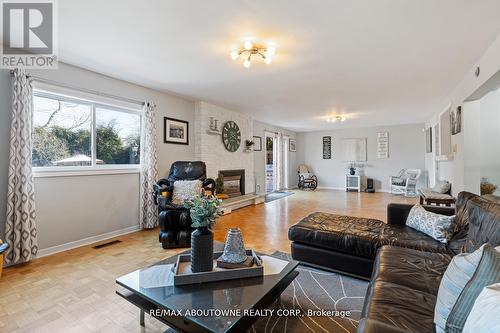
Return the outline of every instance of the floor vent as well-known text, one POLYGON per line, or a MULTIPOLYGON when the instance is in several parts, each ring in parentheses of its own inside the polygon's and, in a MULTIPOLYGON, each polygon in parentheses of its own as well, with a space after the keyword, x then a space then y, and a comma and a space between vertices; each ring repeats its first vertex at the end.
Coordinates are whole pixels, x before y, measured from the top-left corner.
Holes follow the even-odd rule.
POLYGON ((114 240, 112 241, 111 241, 94 246, 92 247, 95 249, 100 249, 104 247, 110 246, 115 244, 123 242, 120 240, 114 240))

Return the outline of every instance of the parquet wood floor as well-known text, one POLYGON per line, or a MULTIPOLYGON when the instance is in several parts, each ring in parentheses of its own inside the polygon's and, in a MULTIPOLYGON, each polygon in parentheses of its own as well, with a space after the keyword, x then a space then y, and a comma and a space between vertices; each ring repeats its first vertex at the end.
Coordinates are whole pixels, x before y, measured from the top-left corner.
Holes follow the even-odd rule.
MULTIPOLYGON (((158 242, 158 229, 141 231, 118 237, 123 242, 97 250, 86 246, 38 259, 26 264, 4 269, 4 274, 0 281, 0 332, 164 332, 165 326, 146 316, 146 328, 140 327, 138 309, 115 294, 115 278, 119 276, 148 265, 185 249, 163 250, 158 242)), ((385 193, 369 194, 327 190, 318 190, 314 192, 296 191, 293 195, 269 203, 243 208, 219 219, 215 229, 215 240, 223 241, 228 227, 241 227, 246 247, 250 247, 266 253, 271 253, 277 250, 289 252, 290 243, 287 237, 288 228, 310 212, 321 211, 358 216, 369 217, 385 220, 386 205, 390 202, 416 203, 416 199, 395 196, 385 193)))

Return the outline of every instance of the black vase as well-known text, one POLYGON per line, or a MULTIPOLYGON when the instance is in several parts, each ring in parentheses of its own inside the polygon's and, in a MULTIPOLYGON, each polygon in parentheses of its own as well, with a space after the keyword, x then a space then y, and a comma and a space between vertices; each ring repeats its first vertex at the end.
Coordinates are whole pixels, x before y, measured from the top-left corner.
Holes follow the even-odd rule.
POLYGON ((198 228, 192 232, 191 237, 191 271, 194 273, 201 272, 212 271, 213 267, 213 232, 207 227, 201 227, 203 228, 198 228))
POLYGON ((350 175, 355 175, 355 168, 350 168, 350 175))

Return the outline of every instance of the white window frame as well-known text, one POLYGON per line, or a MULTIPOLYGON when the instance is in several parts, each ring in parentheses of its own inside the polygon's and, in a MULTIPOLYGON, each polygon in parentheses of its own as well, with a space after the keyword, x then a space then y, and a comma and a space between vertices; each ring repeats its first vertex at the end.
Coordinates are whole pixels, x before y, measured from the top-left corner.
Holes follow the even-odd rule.
POLYGON ((37 96, 42 97, 56 99, 63 101, 89 105, 91 108, 91 159, 92 165, 86 166, 32 167, 33 176, 37 178, 46 177, 75 176, 94 175, 117 174, 140 173, 140 164, 122 164, 98 165, 95 163, 96 159, 96 109, 103 108, 139 115, 141 124, 140 123, 141 134, 143 129, 143 113, 140 105, 124 102, 106 97, 99 96, 60 87, 50 86, 38 82, 33 89, 33 97, 37 96))

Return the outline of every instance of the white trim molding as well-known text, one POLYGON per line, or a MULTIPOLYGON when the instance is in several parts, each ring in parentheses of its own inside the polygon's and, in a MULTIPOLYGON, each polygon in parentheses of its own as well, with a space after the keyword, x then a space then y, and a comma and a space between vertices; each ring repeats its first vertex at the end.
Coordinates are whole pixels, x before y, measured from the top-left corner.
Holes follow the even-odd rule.
POLYGON ((114 231, 99 235, 89 237, 79 240, 39 250, 36 258, 39 258, 54 254, 72 249, 79 247, 88 245, 105 240, 119 236, 135 232, 140 230, 138 223, 137 225, 114 231))
POLYGON ((33 168, 33 178, 58 177, 88 176, 104 175, 123 174, 139 174, 141 169, 137 166, 133 167, 119 168, 93 168, 83 169, 77 168, 73 169, 59 170, 64 167, 46 168, 33 168))

